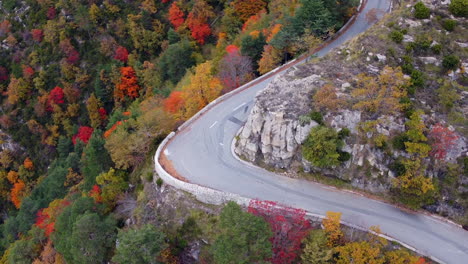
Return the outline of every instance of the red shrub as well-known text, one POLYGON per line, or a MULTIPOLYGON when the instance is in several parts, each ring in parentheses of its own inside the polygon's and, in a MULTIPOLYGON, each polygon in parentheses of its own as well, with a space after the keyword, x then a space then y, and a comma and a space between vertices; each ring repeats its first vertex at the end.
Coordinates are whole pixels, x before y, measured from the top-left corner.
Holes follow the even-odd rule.
POLYGON ((293 263, 296 259, 301 249, 301 242, 311 229, 310 222, 305 217, 306 211, 304 210, 278 206, 276 202, 252 200, 249 205, 248 210, 252 214, 263 217, 270 225, 274 235, 271 239, 273 247, 273 258, 271 259, 271 263, 276 264, 282 264, 293 263))
POLYGON ((453 149, 458 138, 454 131, 452 131, 448 128, 443 126, 439 124, 434 125, 429 133, 429 137, 432 142, 432 150, 430 153, 433 157, 439 160, 444 160, 449 152, 453 149))

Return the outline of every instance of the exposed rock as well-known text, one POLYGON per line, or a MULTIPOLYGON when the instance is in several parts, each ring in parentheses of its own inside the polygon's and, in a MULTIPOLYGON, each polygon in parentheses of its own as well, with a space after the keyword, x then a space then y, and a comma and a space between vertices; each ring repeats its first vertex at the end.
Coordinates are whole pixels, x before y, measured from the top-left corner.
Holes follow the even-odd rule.
POLYGON ((387 59, 387 57, 386 56, 381 54, 378 54, 376 55, 379 61, 381 62, 385 62, 387 59))
POLYGON ((440 66, 440 60, 434 57, 419 57, 419 58, 423 63, 427 65, 428 64, 432 64, 438 66, 440 66))
POLYGON ((408 35, 404 35, 403 42, 405 43, 414 42, 414 38, 412 36, 408 35))
POLYGON ((468 48, 468 43, 456 42, 454 43, 458 44, 461 48, 468 48))
POLYGON ((405 18, 404 23, 411 27, 417 27, 421 26, 421 22, 419 21, 412 20, 410 19, 406 19, 405 18))
POLYGON ((351 132, 356 134, 357 132, 357 127, 359 123, 361 120, 361 112, 357 111, 343 110, 336 114, 326 116, 326 120, 327 119, 331 120, 329 122, 332 127, 338 130, 342 129, 343 128, 348 128, 351 132))

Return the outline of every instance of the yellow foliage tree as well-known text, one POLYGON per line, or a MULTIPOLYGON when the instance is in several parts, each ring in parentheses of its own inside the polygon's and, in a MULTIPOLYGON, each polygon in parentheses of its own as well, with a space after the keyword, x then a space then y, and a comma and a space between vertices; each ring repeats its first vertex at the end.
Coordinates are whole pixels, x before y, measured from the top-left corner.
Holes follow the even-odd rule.
POLYGON ((430 191, 436 190, 434 186, 431 179, 424 176, 423 173, 425 170, 422 164, 421 159, 407 159, 402 162, 405 169, 405 173, 393 181, 394 186, 401 188, 404 192, 416 195, 423 195, 430 191))
POLYGON ((381 255, 381 248, 372 246, 369 242, 365 241, 361 242, 346 243, 344 246, 340 246, 334 249, 339 254, 336 260, 336 264, 347 264, 351 263, 356 264, 381 264, 385 263, 385 259, 381 255))
POLYGON ((330 111, 334 111, 338 109, 343 106, 344 102, 344 100, 339 98, 338 97, 336 93, 336 89, 333 85, 329 84, 326 84, 316 92, 316 93, 313 97, 313 102, 314 108, 318 111, 324 111, 328 110, 330 111))
POLYGON ((382 114, 382 115, 394 113, 403 109, 404 105, 400 104, 400 99, 407 96, 406 87, 409 83, 409 80, 405 78, 400 68, 393 69, 393 68, 386 66, 381 72, 378 77, 374 77, 363 74, 358 75, 357 88, 350 93, 357 101, 352 108, 356 109, 366 111, 372 114, 382 114))
POLYGON ((338 245, 340 244, 344 234, 340 228, 340 223, 341 215, 343 215, 339 212, 335 212, 327 211, 326 214, 326 218, 322 220, 322 223, 324 227, 328 239, 327 244, 329 247, 333 247, 338 245))
POLYGON ((93 92, 90 97, 88 99, 86 104, 86 108, 87 108, 90 121, 92 127, 94 128, 98 128, 101 126, 102 122, 99 112, 100 103, 94 94, 93 92))
POLYGON ((259 70, 260 74, 264 74, 272 70, 279 65, 282 59, 281 52, 270 45, 266 45, 262 54, 262 57, 259 62, 259 67, 258 72, 259 70))
POLYGON ((184 118, 189 118, 199 111, 201 109, 217 98, 220 94, 223 87, 220 80, 211 74, 212 65, 211 61, 210 61, 200 64, 196 67, 195 72, 190 78, 190 83, 182 88, 183 94, 182 96, 185 103, 184 106, 184 118))

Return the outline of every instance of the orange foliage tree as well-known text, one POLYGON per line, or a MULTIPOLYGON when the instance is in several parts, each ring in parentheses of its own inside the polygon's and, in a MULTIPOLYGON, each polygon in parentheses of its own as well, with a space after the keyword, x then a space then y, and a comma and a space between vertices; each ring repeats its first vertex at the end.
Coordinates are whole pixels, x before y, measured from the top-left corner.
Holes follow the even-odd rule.
POLYGON ((18 209, 20 208, 22 199, 24 198, 25 192, 25 183, 21 180, 18 179, 16 183, 14 183, 12 190, 11 188, 10 198, 15 207, 18 209))
POLYGON ((241 21, 245 22, 246 21, 252 16, 256 14, 262 10, 266 8, 267 4, 265 1, 261 0, 235 0, 232 4, 241 21))
POLYGON ((172 114, 174 114, 178 113, 183 106, 184 102, 183 97, 183 93, 180 91, 173 91, 168 98, 167 98, 163 101, 164 109, 168 112, 172 114))
POLYGON ((121 67, 120 70, 121 75, 120 82, 116 87, 114 91, 114 97, 118 100, 122 100, 127 96, 133 99, 138 97, 140 88, 138 84, 138 81, 135 70, 130 66, 126 67, 121 67))
POLYGON ((34 165, 32 161, 28 156, 24 161, 23 164, 24 168, 28 169, 26 170, 30 170, 34 169, 34 165))
POLYGON ((173 2, 169 10, 169 20, 170 22, 176 30, 185 22, 185 18, 184 17, 185 15, 183 11, 181 10, 176 2, 173 2))

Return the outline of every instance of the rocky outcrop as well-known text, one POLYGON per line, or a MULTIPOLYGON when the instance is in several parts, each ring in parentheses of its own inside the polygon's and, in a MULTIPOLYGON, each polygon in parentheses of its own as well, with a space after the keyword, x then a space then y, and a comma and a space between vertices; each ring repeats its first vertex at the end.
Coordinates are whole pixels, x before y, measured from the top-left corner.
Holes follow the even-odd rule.
POLYGON ((287 168, 290 164, 296 154, 299 147, 306 139, 311 129, 319 124, 313 121, 303 122, 299 121, 301 115, 304 115, 311 111, 310 100, 313 90, 325 84, 320 75, 313 74, 303 78, 297 77, 301 75, 301 70, 297 68, 293 68, 284 75, 281 75, 264 90, 257 95, 255 105, 245 125, 239 135, 235 151, 239 155, 252 162, 261 160, 268 165, 278 168, 287 168))

